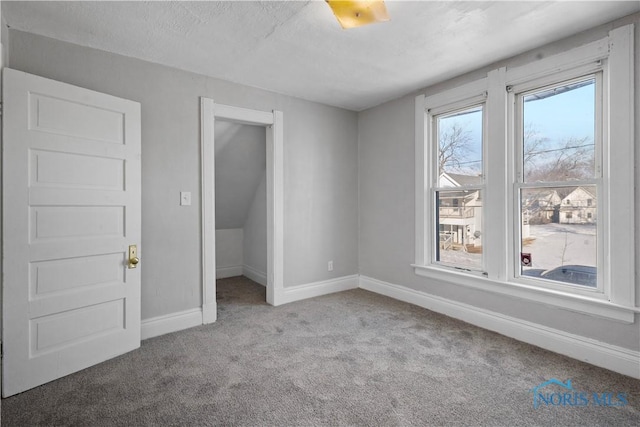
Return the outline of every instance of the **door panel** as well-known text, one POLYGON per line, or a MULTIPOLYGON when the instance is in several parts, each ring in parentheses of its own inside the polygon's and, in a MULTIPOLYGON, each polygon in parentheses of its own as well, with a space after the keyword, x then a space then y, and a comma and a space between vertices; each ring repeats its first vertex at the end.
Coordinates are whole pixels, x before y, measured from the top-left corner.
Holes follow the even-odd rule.
POLYGON ((119 144, 123 144, 124 113, 117 111, 112 111, 91 105, 87 105, 80 100, 58 99, 35 93, 30 93, 27 98, 30 106, 29 113, 29 130, 37 130, 46 133, 55 133, 66 136, 77 137, 89 142, 92 140, 119 144))
POLYGON ((124 283, 124 276, 120 266, 125 260, 121 254, 107 254, 34 262, 29 265, 31 269, 29 279, 31 300, 72 291, 79 291, 94 287, 120 283, 124 283))
POLYGON ((30 151, 30 186, 77 188, 116 190, 124 190, 124 161, 119 159, 35 150, 30 151))
POLYGON ((9 69, 3 69, 4 100, 3 154, 3 396, 9 396, 90 366, 139 347, 140 343, 140 268, 128 269, 128 246, 140 244, 141 231, 140 180, 140 104, 9 69))

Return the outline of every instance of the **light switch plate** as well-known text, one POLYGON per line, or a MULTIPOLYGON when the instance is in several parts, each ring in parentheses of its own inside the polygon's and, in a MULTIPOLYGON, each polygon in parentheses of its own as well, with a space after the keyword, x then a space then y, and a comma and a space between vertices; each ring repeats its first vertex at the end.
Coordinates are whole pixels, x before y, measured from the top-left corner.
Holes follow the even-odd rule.
POLYGON ((191 192, 180 192, 180 205, 183 206, 187 206, 191 205, 191 192))

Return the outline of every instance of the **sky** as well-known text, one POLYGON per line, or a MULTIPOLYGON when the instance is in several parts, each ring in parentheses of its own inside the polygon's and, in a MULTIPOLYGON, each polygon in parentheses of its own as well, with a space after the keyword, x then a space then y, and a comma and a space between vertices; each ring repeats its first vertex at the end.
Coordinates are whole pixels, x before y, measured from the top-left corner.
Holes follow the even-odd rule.
POLYGON ((581 138, 587 137, 593 142, 594 133, 595 101, 595 83, 586 86, 543 99, 525 102, 524 115, 525 124, 531 123, 539 129, 542 134, 550 138, 552 145, 570 137, 581 138))
MULTIPOLYGON (((540 136, 549 138, 546 149, 558 148, 568 138, 581 139, 587 137, 590 143, 594 142, 595 92, 595 83, 541 99, 533 100, 524 103, 524 126, 531 126, 538 131, 540 136)), ((480 163, 466 163, 481 159, 482 145, 482 111, 476 111, 472 113, 440 118, 440 128, 444 129, 456 122, 469 131, 472 139, 472 148, 467 154, 464 167, 478 167, 480 163)))

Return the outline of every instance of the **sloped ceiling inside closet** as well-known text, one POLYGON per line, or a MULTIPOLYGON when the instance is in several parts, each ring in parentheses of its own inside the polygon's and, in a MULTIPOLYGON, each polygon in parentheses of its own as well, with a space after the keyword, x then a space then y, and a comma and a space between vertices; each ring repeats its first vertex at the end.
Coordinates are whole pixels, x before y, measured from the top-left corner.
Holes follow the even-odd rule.
POLYGON ((250 207, 260 183, 265 174, 266 162, 266 136, 264 127, 245 125, 217 120, 215 124, 215 169, 216 191, 216 229, 226 229, 243 228, 250 207))

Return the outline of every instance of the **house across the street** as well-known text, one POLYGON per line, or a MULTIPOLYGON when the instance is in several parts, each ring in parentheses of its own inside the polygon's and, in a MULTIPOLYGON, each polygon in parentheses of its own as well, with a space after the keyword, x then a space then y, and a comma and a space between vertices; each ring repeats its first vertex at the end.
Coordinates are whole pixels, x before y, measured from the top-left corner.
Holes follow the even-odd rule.
POLYGON ((562 199, 559 212, 559 222, 565 224, 595 224, 597 219, 597 198, 594 189, 587 187, 579 186, 562 199))

